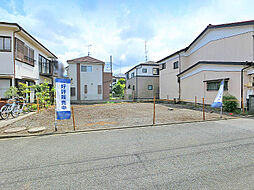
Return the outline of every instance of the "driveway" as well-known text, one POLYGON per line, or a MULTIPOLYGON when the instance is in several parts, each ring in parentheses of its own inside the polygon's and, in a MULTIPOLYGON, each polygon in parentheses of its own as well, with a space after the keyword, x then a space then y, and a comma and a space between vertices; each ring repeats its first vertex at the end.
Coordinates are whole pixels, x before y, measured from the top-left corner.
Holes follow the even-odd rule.
POLYGON ((182 124, 163 126, 95 132, 64 135, 10 139, 0 139, 0 189, 168 189, 254 189, 254 119, 233 119, 231 120, 211 121, 202 123, 182 124))

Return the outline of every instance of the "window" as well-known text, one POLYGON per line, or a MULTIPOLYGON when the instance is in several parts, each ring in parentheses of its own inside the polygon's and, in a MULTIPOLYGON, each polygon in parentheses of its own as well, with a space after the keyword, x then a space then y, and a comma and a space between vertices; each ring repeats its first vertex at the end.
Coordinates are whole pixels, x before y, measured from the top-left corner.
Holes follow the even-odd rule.
POLYGON ((153 90, 153 85, 148 85, 148 90, 153 90))
POLYGON ((102 85, 98 85, 98 94, 102 94, 102 85))
POLYGON ((128 89, 131 89, 131 85, 128 85, 128 89))
POLYGON ((75 96, 75 87, 72 87, 70 88, 71 92, 71 96, 75 96))
POLYGON ((84 93, 87 94, 88 92, 88 90, 87 85, 84 85, 84 93))
POLYGON ((50 61, 43 56, 41 55, 39 55, 39 72, 42 74, 52 74, 52 66, 50 61))
MULTIPOLYGON (((207 84, 207 91, 218 91, 221 83, 221 81, 208 81, 207 84)), ((227 91, 228 89, 228 81, 224 81, 224 91, 227 91)))
POLYGON ((153 68, 153 75, 159 75, 159 68, 153 68))
POLYGON ((173 63, 173 68, 176 69, 180 66, 178 66, 178 61, 177 61, 173 63))
POLYGON ((131 73, 131 78, 134 78, 134 73, 135 72, 131 73))
POLYGON ((8 37, 0 36, 0 51, 6 51, 10 52, 11 50, 11 37, 8 37))
POLYGON ((81 72, 92 72, 92 66, 81 66, 81 72))
POLYGON ((126 79, 129 79, 129 73, 126 74, 126 79))
POLYGON ((132 89, 135 90, 135 87, 134 84, 132 89))
POLYGON ((34 50, 31 48, 25 45, 25 43, 17 38, 15 38, 15 53, 16 59, 20 60, 21 61, 29 64, 33 66, 34 66, 34 61, 35 63, 34 56, 34 50))
POLYGON ((147 73, 147 68, 143 68, 142 71, 142 73, 147 73))
POLYGON ((165 69, 166 69, 166 63, 163 63, 162 66, 161 70, 162 68, 162 70, 165 69))

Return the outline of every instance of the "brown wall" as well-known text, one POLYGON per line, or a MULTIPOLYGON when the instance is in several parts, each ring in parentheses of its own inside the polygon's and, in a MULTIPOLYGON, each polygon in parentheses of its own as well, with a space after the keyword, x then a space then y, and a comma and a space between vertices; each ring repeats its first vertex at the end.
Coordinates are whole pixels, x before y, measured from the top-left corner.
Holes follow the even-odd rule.
POLYGON ((104 72, 103 75, 103 98, 104 100, 108 100, 110 97, 110 85, 112 82, 112 73, 108 72, 104 72))

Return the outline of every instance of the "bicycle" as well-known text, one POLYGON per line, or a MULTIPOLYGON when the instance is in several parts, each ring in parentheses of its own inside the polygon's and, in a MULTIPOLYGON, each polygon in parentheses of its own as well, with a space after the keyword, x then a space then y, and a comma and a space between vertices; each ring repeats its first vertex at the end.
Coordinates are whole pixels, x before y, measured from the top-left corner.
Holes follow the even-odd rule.
POLYGON ((6 120, 7 119, 8 119, 10 114, 11 114, 13 118, 19 117, 18 116, 22 113, 28 113, 30 111, 31 107, 30 105, 27 105, 26 100, 22 97, 18 99, 20 100, 16 99, 18 98, 9 99, 6 104, 2 107, 0 113, 1 111, 1 118, 6 120), (22 102, 22 107, 20 107, 20 105, 22 102))
POLYGON ((21 98, 20 97, 18 102, 17 100, 17 105, 19 114, 24 113, 24 114, 30 112, 31 110, 31 105, 27 104, 27 99, 26 99, 22 97, 21 98), (22 102, 22 106, 20 109, 20 105, 22 102))
POLYGON ((12 99, 10 99, 6 102, 8 103, 4 105, 1 109, 1 118, 4 119, 8 119, 10 114, 11 114, 13 118, 18 117, 18 108, 16 103, 16 99, 14 98, 12 99))

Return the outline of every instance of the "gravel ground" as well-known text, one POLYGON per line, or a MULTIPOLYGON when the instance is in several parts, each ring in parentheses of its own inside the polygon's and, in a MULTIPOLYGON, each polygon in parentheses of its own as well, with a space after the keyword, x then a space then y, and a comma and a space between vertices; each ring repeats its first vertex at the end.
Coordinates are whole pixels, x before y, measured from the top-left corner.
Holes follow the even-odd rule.
MULTIPOLYGON (((84 105, 74 105, 74 109, 76 126, 76 130, 95 129, 114 127, 135 126, 144 125, 148 125, 152 124, 153 120, 153 103, 116 103, 114 104, 106 104, 84 105)), ((186 121, 198 121, 202 120, 202 112, 188 109, 178 108, 173 108, 173 110, 169 110, 170 105, 156 104, 156 124, 176 123, 186 121)), ((39 114, 35 114, 16 122, 1 129, 0 133, 3 134, 5 129, 15 127, 25 127, 28 129, 34 127, 39 127, 43 126, 47 129, 42 133, 47 133, 54 132, 54 109, 53 107, 46 110, 42 110, 39 114)), ((65 131, 72 131, 73 129, 72 120, 57 121, 58 127, 58 131, 62 132, 65 131)), ((215 113, 206 113, 206 120, 212 120, 219 119, 219 114, 215 113)), ((17 133, 20 134, 27 134, 27 131, 17 133)), ((223 118, 228 118, 228 116, 223 116, 223 118)))

